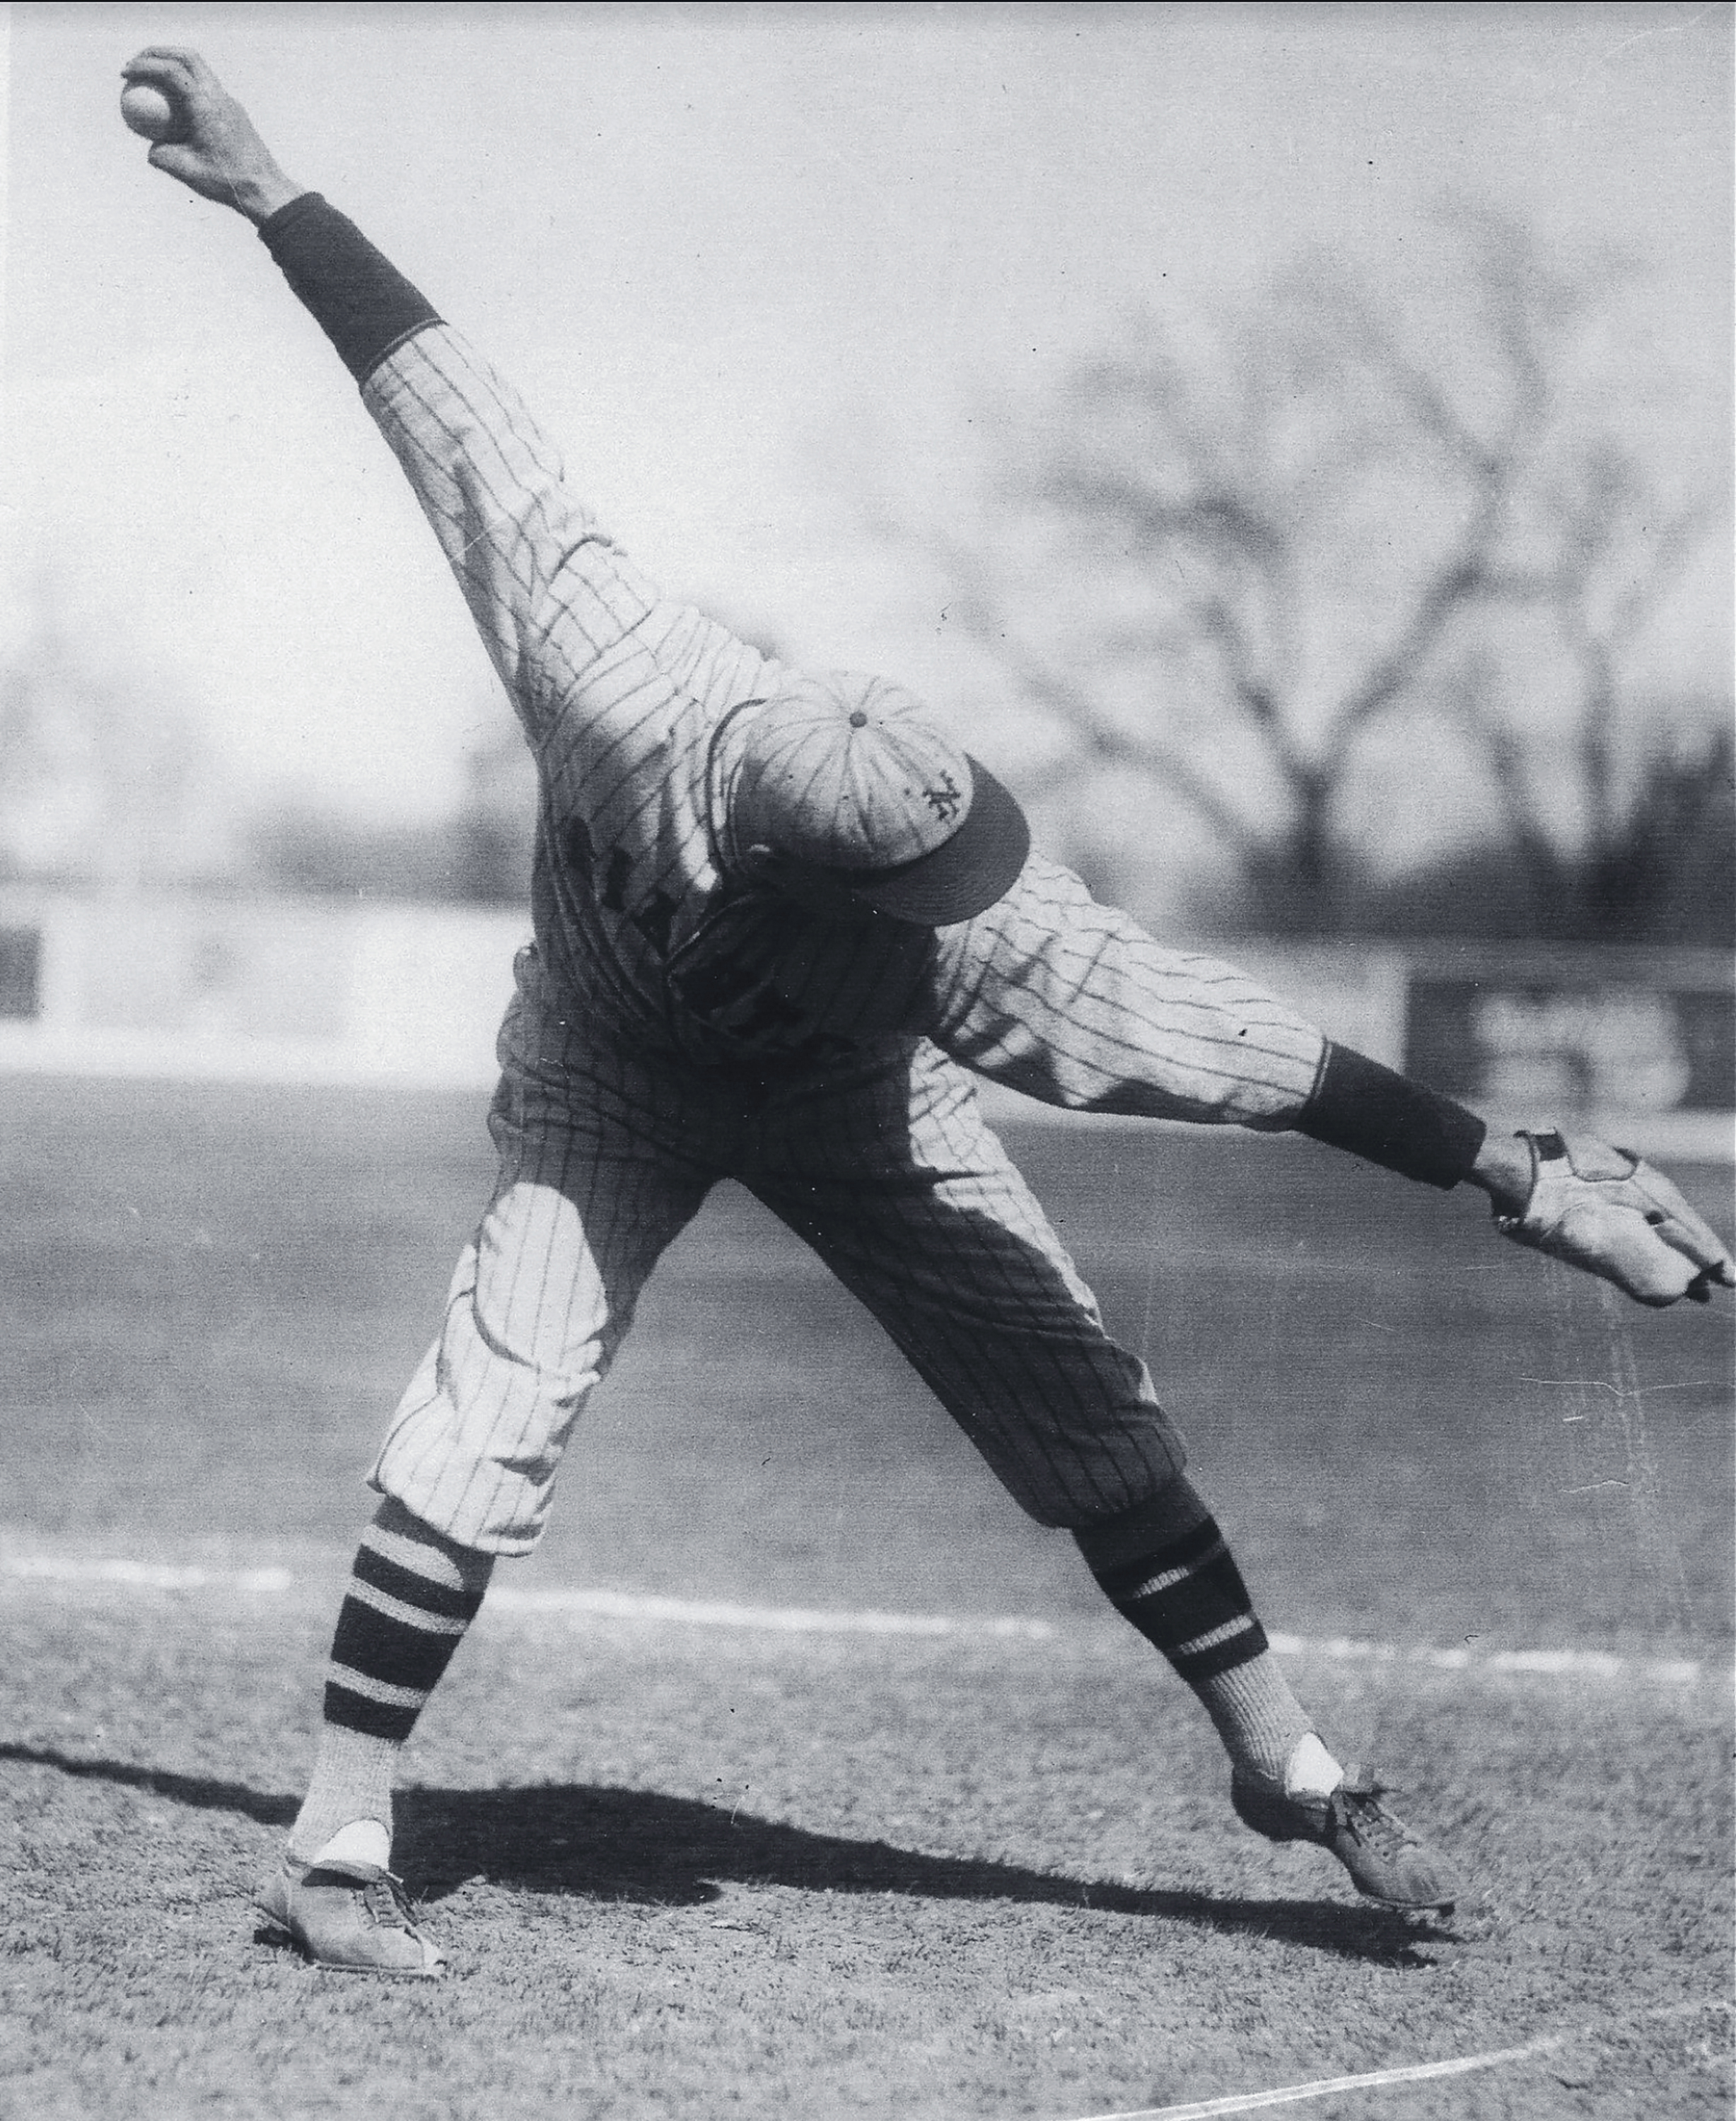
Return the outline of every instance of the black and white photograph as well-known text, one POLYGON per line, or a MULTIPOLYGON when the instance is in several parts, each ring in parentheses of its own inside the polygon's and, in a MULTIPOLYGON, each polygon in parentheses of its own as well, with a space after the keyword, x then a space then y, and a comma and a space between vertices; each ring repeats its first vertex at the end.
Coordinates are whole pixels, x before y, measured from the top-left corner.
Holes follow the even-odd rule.
POLYGON ((1725 2121, 1736 2101, 1732 1653, 1736 1639, 1736 9, 1727 4, 21 4, 0 10, 0 2121, 1176 2121, 1290 2110, 1327 2121, 1725 2121))

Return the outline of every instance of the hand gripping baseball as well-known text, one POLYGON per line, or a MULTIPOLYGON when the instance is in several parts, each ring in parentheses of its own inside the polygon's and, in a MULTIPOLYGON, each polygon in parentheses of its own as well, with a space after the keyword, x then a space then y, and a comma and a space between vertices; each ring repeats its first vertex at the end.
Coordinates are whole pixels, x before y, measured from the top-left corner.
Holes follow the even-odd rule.
POLYGON ((187 47, 149 46, 138 52, 121 70, 126 82, 160 89, 182 119, 175 138, 159 141, 148 152, 150 163, 200 194, 232 208, 259 224, 306 189, 286 176, 267 149, 241 105, 226 91, 202 58, 187 47))
POLYGON ((1707 1302, 1713 1284, 1736 1287, 1736 1263, 1714 1232, 1692 1210, 1673 1184, 1632 1153, 1588 1136, 1566 1138, 1552 1130, 1521 1133, 1531 1152, 1533 1182, 1523 1211, 1496 1216, 1498 1229, 1515 1241, 1608 1280, 1642 1303, 1661 1308, 1687 1297, 1707 1302))

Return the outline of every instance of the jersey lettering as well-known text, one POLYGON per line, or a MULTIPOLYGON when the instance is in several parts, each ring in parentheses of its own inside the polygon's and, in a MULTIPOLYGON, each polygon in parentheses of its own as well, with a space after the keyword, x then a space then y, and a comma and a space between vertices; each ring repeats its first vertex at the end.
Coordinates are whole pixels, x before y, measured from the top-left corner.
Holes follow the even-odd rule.
POLYGON ((802 1012, 768 983, 753 997, 752 1005, 744 1016, 730 1023, 727 1028, 732 1035, 749 1041, 771 1032, 796 1026, 802 1021, 802 1012))
POLYGON ((576 818, 565 828, 562 841, 562 858, 568 867, 588 877, 593 873, 595 864, 595 850, 588 831, 582 820, 576 818))
POLYGON ((651 901, 630 917, 659 957, 667 957, 670 933, 679 903, 661 889, 655 893, 651 901))
POLYGON ((702 965, 680 978, 678 988, 684 1005, 697 1015, 708 1017, 744 989, 749 977, 740 964, 727 958, 702 965))
POLYGON ((632 866, 632 857, 617 847, 611 853, 600 902, 604 910, 618 913, 625 911, 625 887, 632 866))

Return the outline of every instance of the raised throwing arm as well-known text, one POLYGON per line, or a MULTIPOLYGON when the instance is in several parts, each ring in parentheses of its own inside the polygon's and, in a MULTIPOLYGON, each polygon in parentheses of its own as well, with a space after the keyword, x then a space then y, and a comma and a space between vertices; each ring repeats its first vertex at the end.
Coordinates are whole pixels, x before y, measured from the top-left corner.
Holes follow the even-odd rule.
POLYGON ((400 462, 460 587, 491 659, 539 757, 553 744, 558 761, 588 731, 628 720, 648 730, 684 697, 728 700, 763 690, 763 659, 726 627, 665 597, 620 553, 583 500, 567 484, 560 455, 514 389, 341 212, 284 174, 243 110, 195 51, 149 46, 123 68, 124 79, 161 89, 182 119, 179 138, 152 147, 151 165, 253 221, 294 290, 324 331, 361 387, 364 403, 400 462))
POLYGON ((229 207, 258 226, 306 189, 284 175, 241 105, 226 90, 198 53, 187 48, 152 45, 142 49, 121 70, 127 83, 160 88, 182 120, 180 137, 154 144, 147 157, 152 165, 178 179, 201 196, 229 207))

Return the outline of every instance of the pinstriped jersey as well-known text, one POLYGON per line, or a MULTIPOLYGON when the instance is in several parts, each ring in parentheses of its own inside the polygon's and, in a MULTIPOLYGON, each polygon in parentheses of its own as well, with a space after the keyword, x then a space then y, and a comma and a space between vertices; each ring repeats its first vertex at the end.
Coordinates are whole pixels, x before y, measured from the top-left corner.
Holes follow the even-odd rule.
POLYGON ((562 1026, 588 1023, 646 1054, 749 1071, 823 1062, 875 1041, 926 1037, 975 1071, 1066 1107, 1283 1127, 1299 1115, 1323 1063, 1323 1034, 1231 967, 1161 947, 1126 916, 1098 905, 1070 872, 1034 859, 1006 897, 973 921, 931 932, 869 911, 810 907, 727 875, 718 850, 732 770, 731 740, 754 702, 777 693, 781 667, 693 608, 662 597, 626 558, 564 482, 560 460, 513 390, 447 325, 434 323, 399 343, 367 376, 363 399, 398 457, 445 552, 536 758, 541 795, 533 888, 535 956, 525 980, 532 1005, 562 1026))

